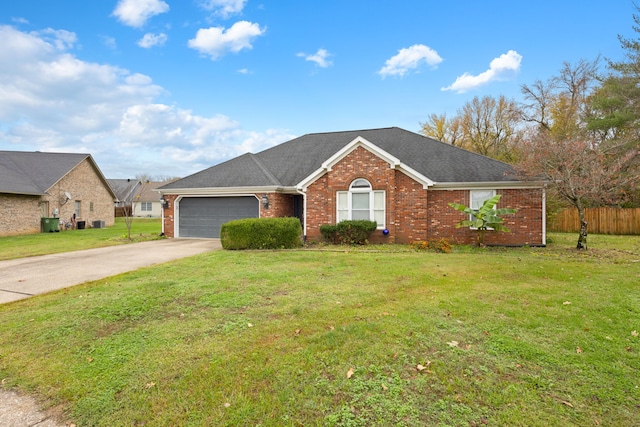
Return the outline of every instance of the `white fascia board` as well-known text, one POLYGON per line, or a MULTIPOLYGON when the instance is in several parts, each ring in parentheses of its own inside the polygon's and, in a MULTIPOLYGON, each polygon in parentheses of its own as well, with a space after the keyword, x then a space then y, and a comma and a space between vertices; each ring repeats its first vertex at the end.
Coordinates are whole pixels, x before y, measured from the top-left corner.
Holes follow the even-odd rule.
POLYGON ((299 183, 298 183, 296 187, 298 191, 306 192, 307 187, 310 185, 326 173, 327 171, 328 170, 323 167, 321 167, 304 179, 299 183))
POLYGON ((397 158, 364 138, 359 136, 352 141, 325 161, 320 168, 315 171, 303 180, 297 185, 297 189, 301 191, 306 191, 306 188, 329 171, 331 171, 332 167, 347 156, 357 148, 362 147, 389 164, 391 169, 398 169, 423 185, 425 189, 429 186, 434 185, 433 181, 404 164, 397 158))
POLYGON ((426 189, 435 185, 435 182, 406 165, 401 163, 397 169, 423 185, 423 189, 426 189))
POLYGON ((441 183, 435 182, 431 189, 434 190, 457 190, 480 189, 532 189, 545 187, 545 184, 541 182, 513 181, 499 181, 497 182, 463 182, 441 183))
POLYGON ((254 187, 221 187, 199 188, 158 189, 156 190, 162 194, 173 195, 198 195, 202 196, 213 195, 226 195, 245 194, 264 193, 283 192, 287 190, 294 191, 296 189, 280 186, 258 186, 254 187))

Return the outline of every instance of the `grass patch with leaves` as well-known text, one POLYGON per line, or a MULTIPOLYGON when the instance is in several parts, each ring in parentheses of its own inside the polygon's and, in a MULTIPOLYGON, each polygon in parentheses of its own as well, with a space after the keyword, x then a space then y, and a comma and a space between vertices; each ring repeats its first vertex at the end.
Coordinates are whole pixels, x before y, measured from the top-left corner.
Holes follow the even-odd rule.
POLYGON ((123 218, 116 218, 114 226, 102 228, 89 228, 81 230, 69 230, 53 233, 42 233, 0 237, 0 260, 4 260, 25 257, 95 248, 156 239, 160 238, 161 226, 161 219, 134 218, 131 230, 131 241, 127 237, 127 229, 123 218))
POLYGON ((527 425, 634 425, 640 417, 640 287, 640 247, 638 238, 620 238, 600 248, 576 254, 555 243, 546 248, 456 248, 452 254, 406 251, 329 250, 261 251, 218 251, 0 306, 0 377, 5 385, 35 394, 80 426, 316 425, 320 426, 527 425))

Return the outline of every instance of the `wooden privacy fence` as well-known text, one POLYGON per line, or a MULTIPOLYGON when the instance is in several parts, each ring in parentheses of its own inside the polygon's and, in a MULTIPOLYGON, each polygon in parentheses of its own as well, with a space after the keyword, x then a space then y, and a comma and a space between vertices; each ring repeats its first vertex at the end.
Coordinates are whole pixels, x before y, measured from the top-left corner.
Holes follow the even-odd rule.
MULTIPOLYGON (((596 234, 633 235, 640 235, 640 208, 604 208, 591 208, 585 209, 585 219, 588 223, 588 232, 596 234)), ((579 232, 580 228, 580 223, 577 209, 573 208, 560 211, 556 217, 549 222, 548 227, 548 231, 561 232, 579 232)))

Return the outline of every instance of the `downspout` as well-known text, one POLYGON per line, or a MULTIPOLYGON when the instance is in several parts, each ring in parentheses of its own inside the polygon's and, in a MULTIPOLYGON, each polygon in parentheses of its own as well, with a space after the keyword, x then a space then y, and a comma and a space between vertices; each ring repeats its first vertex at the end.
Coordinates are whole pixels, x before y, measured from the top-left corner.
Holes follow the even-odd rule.
POLYGON ((296 187, 296 192, 301 195, 303 196, 303 242, 306 243, 307 231, 307 203, 306 192, 302 190, 301 190, 296 187))
MULTIPOLYGON (((164 205, 165 204, 161 203, 161 235, 164 236, 165 236, 165 216, 164 212, 165 210, 164 205)), ((160 193, 161 198, 165 195, 162 193, 160 193)))

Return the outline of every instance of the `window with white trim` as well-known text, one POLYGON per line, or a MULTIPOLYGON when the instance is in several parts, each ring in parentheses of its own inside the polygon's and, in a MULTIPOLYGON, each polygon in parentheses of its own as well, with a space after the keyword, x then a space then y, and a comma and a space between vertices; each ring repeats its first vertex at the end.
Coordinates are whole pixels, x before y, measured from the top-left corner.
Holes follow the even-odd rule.
POLYGON ((141 207, 141 211, 152 211, 152 203, 150 202, 142 202, 140 203, 141 207))
MULTIPOLYGON (((496 190, 470 190, 470 202, 469 207, 474 210, 479 210, 482 206, 486 200, 493 198, 496 194, 496 190)), ((473 216, 470 215, 469 218, 470 220, 474 220, 473 216)))
POLYGON ((348 220, 369 220, 376 221, 378 229, 385 229, 385 190, 372 190, 372 186, 366 179, 358 178, 351 183, 348 191, 341 191, 337 192, 337 222, 348 220))

